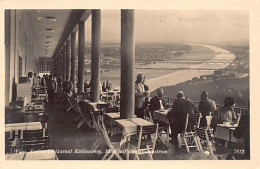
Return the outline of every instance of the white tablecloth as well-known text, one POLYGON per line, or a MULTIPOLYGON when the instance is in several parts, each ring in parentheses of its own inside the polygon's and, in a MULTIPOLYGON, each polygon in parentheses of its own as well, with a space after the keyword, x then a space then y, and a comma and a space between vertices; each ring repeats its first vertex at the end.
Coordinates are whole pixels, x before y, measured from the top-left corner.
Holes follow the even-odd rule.
POLYGON ((160 111, 158 110, 159 111, 154 111, 153 114, 153 119, 159 121, 159 122, 163 122, 169 124, 169 119, 168 121, 167 115, 169 111, 169 110, 160 111))
POLYGON ((56 157, 56 152, 53 150, 43 150, 39 151, 35 151, 29 152, 24 153, 26 152, 11 154, 6 154, 5 157, 6 160, 58 160, 57 155, 56 157))
POLYGON ((40 122, 29 122, 27 123, 16 123, 6 124, 5 127, 5 132, 8 132, 14 130, 33 130, 42 129, 42 126, 40 122))
POLYGON ((134 118, 132 119, 123 119, 115 120, 115 126, 116 126, 122 129, 122 136, 125 137, 135 134, 137 134, 137 127, 138 125, 147 126, 152 125, 154 124, 150 122, 140 118, 134 118))
POLYGON ((216 127, 215 134, 214 132, 214 137, 220 139, 227 141, 234 142, 243 142, 243 139, 236 139, 233 135, 233 133, 236 127, 237 127, 237 123, 236 125, 232 125, 218 124, 216 127))

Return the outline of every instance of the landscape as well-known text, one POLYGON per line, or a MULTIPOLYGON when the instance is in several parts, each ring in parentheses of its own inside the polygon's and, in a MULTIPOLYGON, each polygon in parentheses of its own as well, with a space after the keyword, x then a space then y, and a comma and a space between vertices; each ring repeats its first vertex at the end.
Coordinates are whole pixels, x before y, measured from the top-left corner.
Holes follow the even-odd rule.
MULTIPOLYGON (((243 43, 209 44, 212 46, 226 50, 226 53, 217 52, 213 50, 206 45, 168 43, 164 44, 136 44, 136 56, 135 60, 136 64, 135 74, 143 73, 145 75, 147 84, 150 88, 151 95, 154 95, 156 88, 163 87, 166 96, 175 97, 178 91, 182 90, 187 97, 198 102, 201 91, 206 90, 209 92, 209 97, 216 101, 217 104, 223 104, 223 99, 227 96, 232 96, 236 101, 237 105, 246 108, 248 107, 249 94, 249 44, 243 43), (231 55, 230 59, 225 55, 231 55), (218 60, 214 59, 218 55, 218 60), (223 58, 219 58, 221 54, 223 58)), ((119 44, 105 44, 101 50, 101 81, 104 82, 109 79, 114 88, 120 88, 120 48, 119 44)), ((86 50, 85 59, 88 64, 85 65, 85 79, 89 81, 91 74, 89 71, 91 63, 90 58, 91 53, 90 50, 86 50)), ((87 45, 86 49, 91 49, 87 45)))

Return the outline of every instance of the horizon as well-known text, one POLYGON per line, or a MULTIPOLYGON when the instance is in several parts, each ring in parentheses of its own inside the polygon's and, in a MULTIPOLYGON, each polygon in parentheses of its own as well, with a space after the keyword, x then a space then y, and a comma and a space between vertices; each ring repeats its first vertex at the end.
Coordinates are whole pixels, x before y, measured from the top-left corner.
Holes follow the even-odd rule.
MULTIPOLYGON (((152 43, 203 43, 208 44, 231 43, 249 43, 249 10, 160 10, 156 9, 152 10, 137 9, 135 12, 135 44, 152 43)), ((101 43, 120 43, 121 29, 120 14, 120 10, 101 10, 101 43)), ((85 28, 86 34, 86 43, 91 43, 91 16, 86 22, 85 28)))

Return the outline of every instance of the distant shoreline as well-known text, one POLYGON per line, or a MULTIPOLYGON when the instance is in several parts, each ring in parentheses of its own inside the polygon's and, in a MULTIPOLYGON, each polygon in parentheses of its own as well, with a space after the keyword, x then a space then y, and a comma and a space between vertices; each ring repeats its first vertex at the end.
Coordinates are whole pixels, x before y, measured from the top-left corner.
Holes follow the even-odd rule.
MULTIPOLYGON (((184 70, 179 71, 173 70, 160 70, 156 69, 152 70, 141 70, 135 69, 135 76, 140 73, 143 73, 146 77, 147 80, 146 83, 149 87, 151 92, 152 91, 159 87, 165 86, 169 86, 177 84, 191 79, 194 77, 198 77, 202 75, 205 75, 210 74, 214 71, 200 70, 192 70, 188 71, 184 70)), ((224 49, 209 45, 199 44, 192 44, 195 50, 202 47, 201 46, 204 48, 209 48, 213 50, 215 54, 210 54, 210 56, 208 60, 219 60, 224 58, 229 57, 229 61, 233 60, 236 57, 228 51, 224 50, 224 49)), ((101 78, 101 82, 104 82, 109 79, 113 86, 113 88, 120 89, 120 69, 113 69, 111 70, 104 70, 104 72, 100 74, 101 78)), ((204 68, 209 67, 223 68, 228 66, 228 64, 223 64, 213 65, 199 64, 195 63, 196 64, 191 64, 187 66, 198 68, 200 67, 204 68)), ((195 57, 200 57, 202 54, 202 57, 207 57, 208 55, 209 54, 199 53, 198 54, 194 54, 194 56, 192 54, 184 56, 188 58, 195 60, 197 59, 195 57)), ((169 68, 181 66, 181 64, 177 65, 171 64, 173 63, 165 64, 161 63, 163 64, 156 64, 155 66, 153 63, 152 66, 164 67, 164 68, 168 66, 169 68)), ((85 74, 85 78, 89 81, 91 76, 91 73, 87 73, 89 74, 85 74)), ((150 66, 151 64, 147 64, 149 65, 143 65, 146 66, 150 66)))

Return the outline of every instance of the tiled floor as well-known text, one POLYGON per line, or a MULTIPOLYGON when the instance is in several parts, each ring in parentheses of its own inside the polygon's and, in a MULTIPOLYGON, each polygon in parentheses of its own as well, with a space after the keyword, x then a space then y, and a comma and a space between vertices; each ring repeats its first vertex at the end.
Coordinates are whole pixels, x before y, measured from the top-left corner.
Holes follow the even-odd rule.
MULTIPOLYGON (((49 119, 48 124, 50 140, 50 148, 56 150, 59 160, 100 160, 104 154, 101 152, 105 152, 106 148, 103 144, 97 152, 91 152, 91 146, 98 137, 94 129, 89 128, 85 125, 78 129, 77 125, 74 121, 76 114, 74 111, 66 112, 65 107, 63 103, 60 99, 55 98, 55 104, 52 106, 46 104, 46 109, 49 113, 49 119)), ((196 148, 191 148, 191 154, 187 153, 184 147, 180 148, 182 149, 176 148, 171 142, 168 148, 161 143, 157 143, 156 148, 157 152, 153 156, 154 160, 207 160, 209 156, 200 152, 197 152, 196 148)), ((146 159, 146 155, 145 155, 139 159, 146 159)), ((122 154, 123 158, 126 155, 122 154)))

